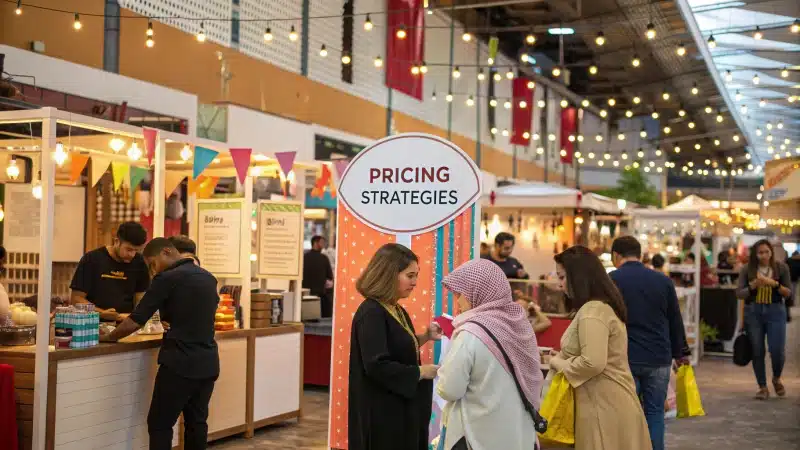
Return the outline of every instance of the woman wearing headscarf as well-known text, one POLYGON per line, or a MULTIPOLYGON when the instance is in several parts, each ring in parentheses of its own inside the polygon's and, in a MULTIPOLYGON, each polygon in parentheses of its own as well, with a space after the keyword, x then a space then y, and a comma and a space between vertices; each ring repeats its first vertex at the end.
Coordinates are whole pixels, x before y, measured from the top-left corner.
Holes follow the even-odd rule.
POLYGON ((532 450, 536 442, 536 433, 531 415, 526 409, 515 382, 516 378, 529 404, 538 409, 543 378, 540 366, 537 341, 525 310, 513 300, 511 288, 503 272, 492 261, 474 260, 463 265, 443 279, 444 286, 456 296, 461 313, 454 321, 455 329, 451 346, 441 366, 436 389, 439 396, 448 402, 443 414, 446 427, 444 449, 467 448, 474 450, 532 450), (513 368, 508 367, 503 352, 510 358, 513 368), (486 331, 487 330, 499 341, 499 346, 486 331))
POLYGON ((586 247, 574 246, 555 256, 558 277, 576 315, 561 339, 561 351, 550 359, 551 370, 562 373, 574 390, 575 396, 575 450, 652 450, 652 445, 647 424, 628 361, 627 309, 621 294, 596 255, 586 247))

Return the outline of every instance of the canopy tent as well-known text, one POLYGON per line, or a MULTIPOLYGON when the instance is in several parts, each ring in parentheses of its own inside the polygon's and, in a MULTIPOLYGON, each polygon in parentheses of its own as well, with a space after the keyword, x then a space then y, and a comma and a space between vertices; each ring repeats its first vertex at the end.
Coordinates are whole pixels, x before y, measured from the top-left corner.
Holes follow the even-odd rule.
POLYGON ((664 209, 668 211, 697 211, 697 212, 716 209, 710 202, 697 195, 692 194, 677 202, 669 205, 664 209))
POLYGON ((521 182, 500 187, 494 190, 494 204, 491 203, 491 194, 484 195, 482 201, 484 207, 511 208, 573 209, 578 208, 592 210, 600 213, 617 214, 624 212, 632 205, 607 197, 593 193, 582 194, 579 190, 560 185, 538 182, 521 182))

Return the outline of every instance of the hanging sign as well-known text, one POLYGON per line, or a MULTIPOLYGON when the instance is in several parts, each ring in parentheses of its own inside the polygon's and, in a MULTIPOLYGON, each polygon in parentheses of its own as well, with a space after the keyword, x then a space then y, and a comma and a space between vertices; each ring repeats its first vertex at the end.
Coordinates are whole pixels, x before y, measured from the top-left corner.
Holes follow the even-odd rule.
POLYGON ((450 142, 432 135, 417 133, 404 133, 382 139, 359 153, 348 166, 341 178, 338 191, 343 203, 359 220, 379 231, 392 234, 411 235, 423 233, 438 228, 460 214, 476 201, 481 192, 481 174, 474 162, 465 152, 450 142))
POLYGON ((241 227, 243 199, 215 199, 213 200, 197 200, 198 256, 204 268, 216 276, 236 277, 241 275, 241 227))
POLYGON ((259 276, 270 278, 297 279, 302 276, 303 226, 303 207, 301 202, 269 201, 258 201, 258 272, 259 276))

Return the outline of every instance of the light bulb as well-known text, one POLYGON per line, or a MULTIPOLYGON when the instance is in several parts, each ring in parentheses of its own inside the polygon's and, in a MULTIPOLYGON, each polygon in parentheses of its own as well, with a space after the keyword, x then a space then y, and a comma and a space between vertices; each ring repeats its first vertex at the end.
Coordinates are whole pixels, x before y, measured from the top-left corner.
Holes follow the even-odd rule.
POLYGON ((341 60, 342 64, 347 65, 349 65, 351 62, 352 61, 351 56, 347 53, 343 53, 341 57, 341 60))
POLYGON ((766 106, 766 102, 764 98, 760 99, 759 103, 759 107, 764 107, 766 106))
POLYGON ((38 181, 32 185, 32 194, 35 199, 40 200, 41 200, 42 196, 42 188, 41 183, 42 182, 38 181))
POLYGON ((655 27, 653 23, 648 23, 646 27, 646 31, 645 35, 648 40, 653 40, 656 36, 656 32, 655 27))
POLYGON ((82 24, 80 20, 80 17, 78 13, 75 13, 74 17, 73 28, 76 30, 81 30, 82 28, 82 24))
POLYGON ((686 115, 686 111, 682 108, 678 111, 678 115, 681 117, 684 117, 686 115))
POLYGON ((373 63, 376 68, 380 68, 383 67, 383 61, 381 57, 380 56, 376 56, 373 62, 373 63))
POLYGON ((479 69, 477 76, 477 79, 480 81, 484 81, 485 79, 485 74, 483 71, 483 69, 479 69))
POLYGON ((612 97, 607 100, 608 105, 612 107, 616 105, 616 102, 615 98, 612 97))
POLYGON ((763 39, 763 34, 761 31, 759 26, 756 26, 756 29, 753 35, 753 37, 754 39, 759 40, 763 39))
POLYGON ((9 165, 6 169, 6 174, 11 180, 15 180, 19 177, 20 173, 20 169, 17 163, 16 158, 12 157, 9 163, 9 165))
POLYGON ((716 146, 720 146, 721 143, 719 139, 715 139, 714 141, 714 145, 716 146))
POLYGON ((676 52, 678 56, 685 56, 687 52, 685 47, 684 44, 682 44, 677 48, 676 52))
POLYGON ((777 124, 777 128, 780 130, 781 128, 782 130, 784 126, 782 121, 779 121, 777 124))
POLYGON ((183 161, 187 161, 193 156, 193 152, 189 145, 187 144, 185 145, 184 145, 180 152, 180 157, 183 161))
POLYGON ((633 116, 633 112, 632 110, 628 110, 625 112, 625 116, 628 118, 634 117, 633 116))
POLYGON ((369 14, 367 14, 365 20, 365 21, 363 26, 365 31, 370 31, 372 30, 374 26, 372 22, 369 14))
POLYGON ((544 100, 540 100, 537 102, 537 106, 540 108, 545 108, 546 106, 546 101, 544 100))
POLYGON ((145 44, 147 48, 153 48, 154 46, 154 40, 152 36, 147 36, 146 39, 145 44))
POLYGON ((468 31, 464 31, 464 32, 462 35, 462 40, 465 42, 469 42, 472 40, 472 36, 468 31))
POLYGON ((673 149, 673 150, 675 153, 679 153, 681 152, 681 148, 679 146, 675 146, 673 149))
POLYGON ((290 29, 289 37, 290 41, 295 42, 298 40, 298 33, 297 33, 294 25, 292 25, 290 29))
POLYGON ((206 36, 204 28, 204 24, 205 23, 201 22, 200 27, 200 29, 196 35, 196 40, 201 43, 205 42, 206 40, 206 36))
POLYGON ((490 66, 494 65, 495 61, 494 58, 490 57, 488 57, 487 60, 487 64, 490 66))
POLYGON ((504 108, 507 109, 511 109, 512 104, 511 103, 511 102, 507 100, 507 101, 504 102, 504 108))
POLYGON ((117 137, 115 137, 110 140, 109 144, 112 150, 117 154, 120 150, 121 151, 123 147, 124 149, 125 141, 117 137))
POLYGON ((446 101, 448 102, 452 102, 453 98, 453 95, 450 93, 449 92, 446 96, 446 101))
POLYGON ((554 66, 556 67, 553 67, 552 72, 553 77, 559 77, 561 74, 561 70, 558 66, 554 66))
POLYGON ((611 156, 609 152, 605 152, 603 156, 604 159, 606 160, 610 160, 611 158, 611 156))
POLYGON ((654 119, 658 119, 660 116, 658 112, 656 111, 654 111, 651 113, 651 117, 654 119))
POLYGON ((597 142, 601 142, 603 141, 603 137, 602 134, 597 134, 595 138, 595 139, 597 142))
POLYGON ((466 105, 469 107, 470 107, 474 106, 475 102, 473 96, 469 96, 466 101, 466 105))
POLYGON ((712 49, 716 48, 716 41, 713 36, 714 35, 710 35, 708 40, 707 41, 708 47, 712 49))
POLYGON ((602 118, 606 118, 608 115, 608 114, 607 110, 603 109, 601 110, 600 111, 600 115, 602 118))
POLYGON ((691 121, 688 123, 688 127, 691 129, 694 129, 696 125, 695 122, 691 121))
POLYGON ((502 135, 505 137, 508 137, 509 136, 509 132, 508 129, 503 129, 502 131, 502 135))
POLYGON ((669 100, 670 96, 669 92, 668 91, 664 91, 662 94, 662 99, 666 101, 669 100))
POLYGON ((419 75, 420 71, 420 67, 419 66, 415 64, 416 65, 412 65, 410 70, 413 76, 414 75, 419 75))
POLYGON ((758 74, 755 74, 752 79, 752 83, 755 85, 758 85, 760 82, 760 76, 759 78, 758 74))
POLYGON ((460 78, 461 75, 460 70, 458 66, 456 66, 453 70, 452 75, 453 79, 457 79, 460 78))
POLYGON ((628 155, 627 152, 623 151, 621 155, 621 157, 623 160, 627 160, 628 159, 628 155))
POLYGON ((263 37, 266 42, 271 42, 274 38, 273 34, 270 27, 267 27, 264 33, 263 37))
POLYGON ((641 103, 641 98, 638 96, 634 96, 633 99, 634 104, 638 104, 637 105, 641 103))
POLYGON ((23 11, 22 9, 21 0, 17 0, 17 2, 15 12, 16 15, 21 15, 23 11))
POLYGON ((734 135, 733 138, 733 139, 735 142, 739 142, 740 138, 738 135, 734 135))
POLYGON ((523 138, 527 140, 530 139, 530 135, 531 136, 529 132, 527 131, 523 133, 523 138))
POLYGON ((581 104, 584 108, 588 108, 590 105, 590 103, 588 99, 583 99, 581 103, 581 104))
POLYGON ((533 81, 528 81, 527 84, 527 88, 531 90, 535 88, 535 82, 533 81))
POLYGON ((639 56, 634 56, 631 62, 632 66, 636 68, 640 67, 641 63, 641 60, 637 57, 639 56))
POLYGON ((515 77, 514 72, 511 70, 509 70, 506 74, 506 78, 509 80, 513 80, 515 77))
POLYGON ((65 163, 68 157, 68 153, 64 149, 63 144, 57 142, 55 150, 53 154, 54 161, 60 168, 65 163))
POLYGON ((432 101, 436 101, 437 97, 435 89, 432 93, 431 98, 432 101))
POLYGON ((562 99, 560 103, 560 106, 563 108, 567 108, 569 105, 568 101, 566 99, 562 99))
POLYGON ((498 73, 496 71, 493 76, 494 81, 496 81, 498 82, 502 80, 502 76, 498 73))
POLYGON ((152 22, 150 21, 148 21, 148 26, 146 32, 146 36, 152 36, 154 35, 154 31, 152 22))
POLYGON ((720 113, 716 116, 716 120, 718 123, 722 123, 724 120, 724 118, 722 114, 720 113))
POLYGON ((796 19, 790 27, 790 31, 791 33, 796 34, 800 33, 800 19, 796 19))
POLYGON ((711 114, 713 111, 712 107, 710 105, 706 105, 704 110, 706 114, 711 114))
POLYGON ((725 78, 726 82, 730 83, 731 82, 733 81, 733 76, 731 71, 730 70, 726 70, 725 78))
POLYGON ((495 127, 493 127, 490 129, 490 133, 494 135, 496 135, 498 131, 499 130, 495 127))
POLYGON ((646 138, 647 136, 647 132, 645 130, 641 130, 639 134, 641 138, 646 138))
POLYGON ((328 52, 325 44, 322 44, 321 48, 319 53, 321 57, 326 57, 328 54, 328 52))
POLYGON ((603 46, 605 44, 606 40, 606 39, 602 31, 600 33, 599 31, 595 39, 595 43, 599 46, 603 46))
POLYGON ((700 150, 702 147, 700 143, 695 143, 694 147, 695 149, 696 150, 700 150))
POLYGON ((489 105, 492 107, 496 107, 498 103, 496 99, 495 98, 491 98, 489 102, 489 105))
POLYGON ((535 44, 536 40, 536 38, 534 34, 533 33, 529 33, 526 37, 526 42, 528 45, 532 45, 535 44))
POLYGON ((130 160, 135 161, 139 160, 140 159, 142 155, 142 151, 135 142, 134 142, 129 149, 128 148, 127 154, 130 160))
POLYGON ((665 126, 663 130, 665 134, 670 134, 671 132, 671 127, 667 126, 665 126))
POLYGON ((742 94, 737 90, 735 94, 735 100, 737 101, 741 101, 742 97, 742 94))
POLYGON ((591 75, 596 75, 598 72, 598 68, 596 64, 592 63, 589 67, 589 69, 588 70, 591 75))
POLYGON ((691 90, 691 94, 696 96, 697 95, 699 94, 699 89, 695 82, 691 90))
POLYGON ((423 61, 420 67, 419 66, 420 73, 425 74, 428 72, 428 68, 425 62, 423 61))
POLYGON ((657 157, 661 157, 663 153, 661 149, 657 149, 655 152, 655 154, 657 157))
POLYGON ((625 134, 623 133, 619 133, 618 136, 617 135, 619 141, 624 141, 625 139, 625 134))
POLYGON ((407 32, 405 28, 405 25, 400 25, 396 32, 396 37, 401 40, 405 39, 407 36, 407 32))

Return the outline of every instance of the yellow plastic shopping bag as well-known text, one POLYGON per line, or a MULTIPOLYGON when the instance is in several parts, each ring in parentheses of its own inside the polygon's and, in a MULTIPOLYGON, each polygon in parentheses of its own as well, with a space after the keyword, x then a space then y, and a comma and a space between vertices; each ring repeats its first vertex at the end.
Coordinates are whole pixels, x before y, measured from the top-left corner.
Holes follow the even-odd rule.
POLYGON ((696 417, 705 415, 696 381, 695 375, 692 366, 688 365, 678 367, 676 388, 677 406, 677 414, 678 418, 696 417))
POLYGON ((574 390, 562 373, 557 373, 553 378, 548 391, 544 398, 539 412, 548 422, 547 432, 538 435, 542 445, 544 448, 563 446, 572 446, 575 442, 575 403, 574 390))

